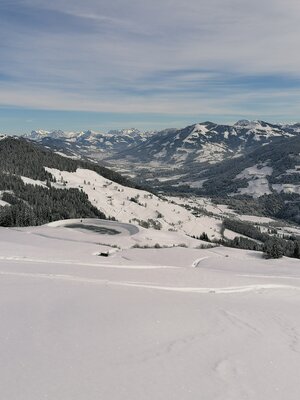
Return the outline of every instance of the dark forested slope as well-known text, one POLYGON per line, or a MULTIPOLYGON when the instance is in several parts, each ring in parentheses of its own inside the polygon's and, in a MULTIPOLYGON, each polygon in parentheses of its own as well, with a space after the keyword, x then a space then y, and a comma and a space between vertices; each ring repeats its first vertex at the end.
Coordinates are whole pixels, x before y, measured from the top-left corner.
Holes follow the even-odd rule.
POLYGON ((0 141, 0 189, 2 204, 0 208, 0 226, 20 226, 37 225, 61 219, 92 217, 105 218, 105 215, 92 205, 83 191, 76 189, 58 189, 50 185, 54 180, 51 174, 46 171, 44 167, 54 168, 72 172, 79 168, 85 168, 93 170, 106 178, 127 186, 136 186, 117 173, 104 167, 80 160, 74 160, 61 156, 24 139, 20 138, 9 137, 0 141), (45 181, 46 187, 24 183, 20 176, 24 176, 36 180, 45 181))

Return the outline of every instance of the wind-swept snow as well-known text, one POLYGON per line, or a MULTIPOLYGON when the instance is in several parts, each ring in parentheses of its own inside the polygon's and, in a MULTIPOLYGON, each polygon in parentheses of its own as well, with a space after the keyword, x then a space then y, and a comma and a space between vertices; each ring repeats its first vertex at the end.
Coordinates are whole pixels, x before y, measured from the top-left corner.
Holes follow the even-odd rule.
MULTIPOLYGON (((0 228, 0 352, 1 398, 12 400, 66 399, 161 400, 227 399, 232 400, 250 399, 257 400, 296 400, 300 391, 299 375, 300 359, 300 276, 299 259, 264 260, 259 253, 219 247, 205 250, 196 249, 197 241, 189 238, 188 248, 140 249, 131 247, 138 242, 144 243, 160 234, 173 245, 183 238, 177 233, 139 229, 135 234, 107 235, 85 230, 66 227, 70 221, 59 224, 32 228, 0 228), (95 254, 118 245, 115 253, 108 257, 100 257, 95 254)), ((84 225, 94 222, 83 220, 84 225)))

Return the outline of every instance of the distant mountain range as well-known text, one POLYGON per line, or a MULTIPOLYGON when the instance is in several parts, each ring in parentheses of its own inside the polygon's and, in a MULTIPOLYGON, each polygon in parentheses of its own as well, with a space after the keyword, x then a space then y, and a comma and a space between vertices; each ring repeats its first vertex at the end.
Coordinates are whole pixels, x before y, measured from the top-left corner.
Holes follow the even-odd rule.
POLYGON ((33 131, 25 137, 39 142, 55 150, 74 157, 84 156, 99 159, 125 160, 137 163, 146 163, 155 162, 162 165, 175 163, 177 168, 182 167, 186 164, 214 164, 224 160, 240 156, 266 144, 285 138, 290 138, 300 135, 300 124, 282 125, 273 124, 262 121, 254 121, 242 120, 232 125, 222 125, 211 122, 198 123, 182 129, 168 129, 157 132, 141 132, 136 129, 113 130, 106 133, 88 130, 79 132, 47 131, 33 131))
POLYGON ((106 133, 100 132, 96 132, 91 130, 76 132, 65 132, 60 130, 50 131, 39 130, 33 131, 29 134, 24 136, 25 138, 36 141, 57 151, 74 158, 79 158, 82 156, 98 159, 103 159, 134 146, 138 145, 147 140, 148 136, 152 133, 144 133, 134 128, 129 129, 117 130, 112 130, 106 133))
POLYGON ((245 195, 256 197, 275 192, 296 193, 300 194, 299 156, 300 124, 273 124, 262 121, 241 120, 232 125, 223 125, 210 122, 199 123, 180 129, 173 128, 157 132, 141 132, 136 129, 115 130, 104 133, 89 131, 82 132, 44 131, 33 131, 27 138, 36 141, 60 154, 73 158, 85 158, 103 161, 114 169, 132 178, 136 178, 139 183, 148 185, 160 190, 177 191, 193 190, 200 194, 214 194, 218 186, 219 193, 230 195, 245 195), (226 184, 212 185, 212 179, 220 183, 220 176, 226 184), (275 154, 279 161, 274 160, 275 154), (285 152, 289 148, 289 155, 285 152))
MULTIPOLYGON (((122 152, 122 157, 137 162, 148 162, 155 161, 161 164, 176 164, 177 167, 183 167, 186 165, 197 164, 211 165, 227 159, 240 156, 266 144, 285 138, 290 138, 298 135, 300 131, 299 126, 291 125, 280 126, 260 121, 252 121, 242 120, 231 126, 227 125, 221 125, 210 122, 206 122, 189 126, 183 129, 162 131, 151 136, 145 141, 132 148, 127 149, 122 152)), ((113 158, 118 159, 121 154, 116 154, 113 158)))
MULTIPOLYGON (((140 191, 141 187, 111 169, 101 166, 98 162, 85 160, 83 155, 73 153, 72 158, 76 157, 81 159, 71 159, 61 147, 58 152, 54 145, 62 136, 65 143, 73 138, 71 134, 53 137, 46 136, 37 143, 25 138, 13 137, 3 137, 0 141, 0 206, 0 226, 23 225, 34 225, 65 218, 103 216, 119 218, 122 212, 124 222, 135 221, 143 226, 162 227, 167 230, 174 228, 173 223, 179 229, 184 214, 186 223, 185 230, 189 232, 191 222, 195 215, 210 216, 210 211, 200 204, 206 204, 209 198, 216 204, 224 204, 243 214, 273 217, 300 223, 300 135, 292 130, 283 132, 265 127, 264 134, 256 132, 256 140, 252 134, 243 133, 244 137, 250 136, 249 144, 239 156, 228 157, 218 162, 208 163, 184 163, 178 167, 174 161, 158 162, 150 158, 142 163, 128 162, 121 156, 125 151, 118 153, 120 158, 114 160, 114 170, 124 170, 128 175, 135 175, 150 191, 140 191), (174 209, 174 203, 167 198, 166 194, 175 194, 179 205, 184 204, 184 209, 174 209), (46 137, 53 149, 46 149, 42 143, 46 137), (202 199, 199 204, 196 196, 190 205, 191 195, 199 195, 202 199), (164 194, 157 198, 153 193, 164 194)), ((207 138, 211 135, 208 123, 175 131, 181 141, 190 133, 191 137, 203 135, 207 138), (207 129, 204 133, 203 125, 207 129)), ((209 220, 209 228, 213 236, 216 229, 217 219, 209 220)), ((144 139, 145 143, 151 143, 159 134, 152 134, 149 138, 144 139)), ((223 134, 224 140, 231 138, 229 134, 223 134)), ((160 134, 170 136, 171 130, 160 134)), ((109 133, 113 138, 122 134, 109 133)), ((132 133, 141 137, 140 133, 132 133)), ((197 225, 196 219, 192 224, 197 225)), ((141 148, 141 144, 134 148, 141 148)))

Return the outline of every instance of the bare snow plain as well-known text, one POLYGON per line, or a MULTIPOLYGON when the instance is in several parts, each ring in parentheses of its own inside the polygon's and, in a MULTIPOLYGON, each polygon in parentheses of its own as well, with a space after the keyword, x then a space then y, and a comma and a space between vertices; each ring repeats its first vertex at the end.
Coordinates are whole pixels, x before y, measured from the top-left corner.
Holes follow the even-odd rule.
POLYGON ((102 234, 79 227, 71 228, 69 224, 98 225, 92 220, 60 222, 33 228, 0 228, 0 352, 0 398, 7 400, 125 400, 200 400, 267 400, 298 400, 300 396, 300 262, 294 259, 264 260, 259 253, 219 247, 208 249, 196 249, 201 242, 178 233, 129 228, 126 224, 108 223, 109 227, 120 232, 114 235, 102 234), (156 242, 169 248, 135 248, 144 245, 153 246, 156 242), (110 255, 106 258, 98 255, 108 251, 110 255))

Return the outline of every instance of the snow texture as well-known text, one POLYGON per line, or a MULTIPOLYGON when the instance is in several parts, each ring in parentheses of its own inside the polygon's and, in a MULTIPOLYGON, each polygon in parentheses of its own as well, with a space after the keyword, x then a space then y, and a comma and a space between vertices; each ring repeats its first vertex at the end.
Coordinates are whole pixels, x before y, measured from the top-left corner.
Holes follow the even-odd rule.
MULTIPOLYGON (((142 249, 130 248, 137 241, 155 235, 159 232, 141 229, 133 235, 125 231, 119 235, 102 235, 81 229, 66 228, 62 224, 31 228, 0 228, 0 349, 1 399, 18 400, 64 399, 157 400, 192 400, 196 399, 215 400, 267 399, 278 400, 297 400, 300 388, 299 378, 300 358, 300 278, 299 259, 264 260, 259 253, 225 248, 198 250, 194 248, 142 249), (111 249, 112 244, 120 247, 109 257, 97 257, 100 250, 111 249), (102 241, 111 242, 105 246, 102 241)), ((175 240, 176 233, 161 232, 170 243, 175 240)))

